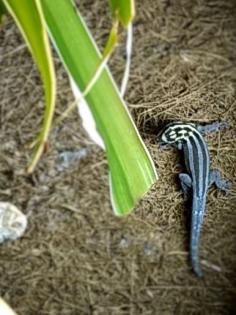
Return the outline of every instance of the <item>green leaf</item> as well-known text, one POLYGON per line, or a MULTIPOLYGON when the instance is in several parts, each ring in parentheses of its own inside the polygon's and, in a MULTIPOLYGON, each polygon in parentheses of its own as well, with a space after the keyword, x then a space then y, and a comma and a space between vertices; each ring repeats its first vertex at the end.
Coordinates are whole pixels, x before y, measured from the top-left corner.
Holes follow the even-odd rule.
POLYGON ((0 25, 2 23, 3 19, 7 12, 7 11, 3 2, 1 1, 3 0, 0 0, 0 25))
POLYGON ((118 24, 116 20, 115 20, 111 29, 109 35, 107 42, 102 55, 104 60, 107 56, 110 56, 118 42, 118 24))
POLYGON ((3 0, 6 7, 13 17, 19 28, 32 54, 40 72, 42 80, 44 85, 46 106, 44 114, 44 119, 41 133, 37 142, 37 146, 30 165, 27 172, 32 172, 45 148, 51 125, 55 105, 56 83, 53 62, 48 39, 45 27, 41 5, 39 0, 3 0))
MULTIPOLYGON (((114 211, 118 215, 123 215, 131 212, 137 203, 149 189, 151 185, 155 182, 157 177, 153 163, 147 150, 141 139, 129 113, 122 99, 110 73, 107 68, 105 68, 88 94, 87 93, 86 99, 95 120, 97 128, 104 141, 110 170, 111 196, 114 211)), ((70 1, 66 0, 42 0, 42 4, 49 31, 54 44, 69 74, 78 86, 83 92, 95 72, 102 59, 102 55, 99 52, 82 18, 70 1)))
POLYGON ((130 22, 132 22, 133 19, 135 15, 135 7, 134 0, 109 0, 110 5, 112 10, 113 16, 117 16, 119 20, 124 27, 127 27, 130 22))

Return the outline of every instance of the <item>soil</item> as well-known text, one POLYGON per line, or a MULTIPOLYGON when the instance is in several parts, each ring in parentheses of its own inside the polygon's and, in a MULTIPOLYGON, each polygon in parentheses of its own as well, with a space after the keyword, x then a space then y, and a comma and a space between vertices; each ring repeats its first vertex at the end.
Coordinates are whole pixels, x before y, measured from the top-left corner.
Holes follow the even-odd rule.
MULTIPOLYGON (((139 130, 155 162, 160 179, 132 214, 121 219, 113 215, 109 198, 108 167, 104 152, 91 142, 82 128, 76 112, 70 115, 63 124, 52 131, 49 148, 32 176, 26 175, 25 169, 31 154, 28 145, 35 137, 41 126, 43 105, 43 91, 37 70, 18 30, 9 17, 1 27, 0 44, 0 201, 9 201, 19 207, 28 217, 28 229, 21 239, 0 245, 0 295, 21 315, 66 315, 91 314, 95 315, 204 314, 208 315, 231 314, 236 313, 236 191, 235 187, 236 135, 236 2, 219 0, 145 0, 136 2, 136 18, 134 24, 134 47, 130 80, 125 98, 139 130), (200 253, 205 277, 199 280, 192 272, 188 257, 189 221, 190 209, 184 198, 176 175, 184 169, 180 152, 173 149, 161 152, 156 143, 157 134, 163 124, 175 120, 181 120, 201 123, 218 120, 228 122, 229 128, 207 136, 213 168, 219 169, 225 178, 232 182, 231 192, 227 195, 213 187, 209 191, 206 214, 202 233, 200 253), (68 166, 61 167, 61 152, 84 152, 68 166)), ((85 1, 76 1, 101 48, 107 37, 111 21, 106 1, 85 1)), ((57 116, 73 101, 66 74, 58 59, 55 55, 58 83, 57 116)), ((124 63, 124 42, 123 37, 109 66, 118 83, 121 79, 124 63)))

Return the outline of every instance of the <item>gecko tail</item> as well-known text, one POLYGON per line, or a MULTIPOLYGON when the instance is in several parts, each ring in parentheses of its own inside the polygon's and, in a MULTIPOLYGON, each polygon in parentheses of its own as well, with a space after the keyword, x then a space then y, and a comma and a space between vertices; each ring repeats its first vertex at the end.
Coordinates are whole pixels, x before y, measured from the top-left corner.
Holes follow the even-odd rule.
POLYGON ((200 261, 199 258, 198 253, 194 254, 196 253, 191 253, 191 256, 192 268, 197 277, 201 278, 203 277, 203 273, 201 267, 200 261))
POLYGON ((200 278, 204 277, 203 276, 203 272, 202 272, 200 260, 199 255, 199 245, 201 230, 203 219, 205 204, 201 201, 203 200, 197 200, 197 202, 195 201, 197 203, 194 203, 193 208, 194 210, 192 214, 191 230, 190 245, 190 256, 193 272, 200 278))

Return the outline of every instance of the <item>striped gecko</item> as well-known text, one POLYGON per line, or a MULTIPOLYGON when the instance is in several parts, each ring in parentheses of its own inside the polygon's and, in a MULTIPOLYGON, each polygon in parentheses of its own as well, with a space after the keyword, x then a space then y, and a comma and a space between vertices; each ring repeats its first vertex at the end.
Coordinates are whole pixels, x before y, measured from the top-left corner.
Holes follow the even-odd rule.
POLYGON ((191 123, 177 122, 168 124, 161 132, 159 136, 161 140, 160 146, 173 145, 184 152, 184 157, 187 173, 183 173, 179 174, 180 183, 185 196, 190 192, 192 193, 192 207, 190 241, 190 257, 193 270, 198 277, 202 277, 203 275, 200 264, 198 251, 201 227, 202 226, 206 203, 208 187, 214 183, 219 188, 227 192, 229 188, 229 183, 225 180, 221 178, 219 171, 215 170, 210 170, 210 159, 207 145, 202 135, 207 132, 214 131, 226 127, 225 123, 217 122, 203 126, 197 126, 191 123))

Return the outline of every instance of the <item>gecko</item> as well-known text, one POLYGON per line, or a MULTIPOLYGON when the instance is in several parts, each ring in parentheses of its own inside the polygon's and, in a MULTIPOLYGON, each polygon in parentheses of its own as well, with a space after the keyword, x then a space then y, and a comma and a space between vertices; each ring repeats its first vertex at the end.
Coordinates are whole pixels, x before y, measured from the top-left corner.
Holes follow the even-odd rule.
POLYGON ((221 178, 220 172, 217 170, 210 170, 210 159, 208 147, 203 137, 205 133, 219 130, 228 126, 222 122, 216 122, 206 125, 198 125, 191 123, 179 122, 175 122, 167 125, 160 133, 158 139, 160 136, 160 146, 163 147, 170 145, 176 147, 180 150, 183 150, 185 165, 187 173, 179 173, 179 179, 184 195, 187 196, 191 193, 192 199, 191 224, 190 239, 190 258, 193 271, 198 277, 202 277, 203 273, 200 265, 199 254, 199 246, 201 227, 202 227, 206 204, 208 188, 214 183, 219 188, 226 192, 228 191, 230 185, 229 182, 221 178))

